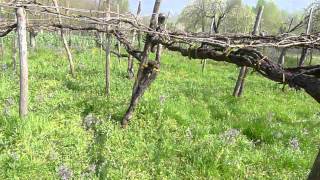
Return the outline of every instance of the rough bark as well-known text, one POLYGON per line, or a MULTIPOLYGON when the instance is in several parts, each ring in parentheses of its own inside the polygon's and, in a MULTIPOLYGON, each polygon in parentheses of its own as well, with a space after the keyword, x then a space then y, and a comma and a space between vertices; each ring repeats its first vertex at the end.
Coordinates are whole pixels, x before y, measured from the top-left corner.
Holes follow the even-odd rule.
POLYGON ((26 15, 25 11, 22 7, 20 7, 16 9, 16 14, 18 26, 17 28, 19 43, 19 48, 20 68, 20 93, 19 110, 20 116, 21 118, 25 117, 28 113, 28 69, 27 48, 27 40, 26 19, 26 15))
MULTIPOLYGON (((244 67, 241 67, 237 82, 236 81, 236 85, 234 89, 233 96, 238 97, 240 97, 242 95, 244 87, 245 79, 246 76, 248 71, 246 66, 242 66, 244 67)), ((261 6, 259 9, 254 26, 254 28, 252 34, 253 35, 257 35, 259 30, 259 28, 261 21, 264 8, 264 6, 261 6)))

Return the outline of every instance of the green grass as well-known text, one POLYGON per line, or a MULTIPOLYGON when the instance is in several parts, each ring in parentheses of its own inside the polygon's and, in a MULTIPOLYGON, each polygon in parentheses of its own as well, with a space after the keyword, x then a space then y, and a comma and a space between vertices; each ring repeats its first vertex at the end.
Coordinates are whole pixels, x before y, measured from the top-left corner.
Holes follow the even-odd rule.
POLYGON ((133 82, 126 78, 126 62, 124 58, 120 65, 114 57, 112 65, 112 94, 108 99, 104 95, 104 66, 97 49, 78 50, 73 52, 77 66, 77 77, 73 80, 68 73, 68 66, 63 49, 56 52, 49 48, 32 51, 29 56, 30 68, 30 113, 27 119, 21 121, 18 117, 19 83, 18 76, 12 73, 9 53, 4 58, 10 68, 0 73, 0 179, 60 179, 59 172, 62 166, 72 172, 73 179, 280 179, 305 179, 316 155, 320 138, 319 119, 319 104, 304 92, 287 89, 283 93, 280 86, 255 74, 249 75, 244 96, 240 98, 231 97, 238 71, 235 66, 219 63, 211 63, 207 67, 206 72, 202 73, 200 61, 193 61, 174 53, 164 52, 161 74, 143 98, 128 129, 121 129, 119 123, 127 107, 130 97, 133 82), (84 129, 83 120, 90 113, 99 119, 97 125, 89 130, 84 129), (293 148, 290 142, 293 138, 299 141, 299 149, 293 148), (14 100, 12 105, 6 105, 8 97, 14 100), (9 111, 7 115, 3 112, 6 106, 9 111))
MULTIPOLYGON (((289 53, 286 57, 285 62, 285 66, 288 67, 297 67, 298 65, 298 61, 300 60, 299 57, 300 59, 300 54, 298 54, 298 55, 293 53, 289 53)), ((320 55, 317 53, 313 52, 313 53, 312 61, 309 53, 305 61, 305 65, 316 65, 320 63, 320 55)))

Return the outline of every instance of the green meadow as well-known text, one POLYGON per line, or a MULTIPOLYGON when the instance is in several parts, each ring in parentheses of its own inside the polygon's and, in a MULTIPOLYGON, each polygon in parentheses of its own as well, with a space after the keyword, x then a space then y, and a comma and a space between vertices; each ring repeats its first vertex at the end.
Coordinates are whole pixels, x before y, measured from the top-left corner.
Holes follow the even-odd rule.
POLYGON ((1 61, 0 86, 0 179, 62 179, 66 177, 73 179, 280 179, 306 179, 318 151, 320 136, 320 105, 304 92, 291 89, 271 81, 253 72, 247 78, 244 96, 240 98, 233 97, 232 93, 239 70, 236 66, 224 63, 210 62, 202 73, 200 61, 189 59, 175 53, 164 51, 160 75, 143 97, 128 128, 123 130, 120 126, 120 121, 128 106, 134 81, 127 78, 126 68, 127 62, 125 58, 119 60, 112 56, 112 64, 111 97, 105 97, 104 91, 104 54, 100 55, 99 48, 94 47, 93 42, 74 39, 74 44, 81 44, 73 49, 77 75, 73 79, 68 73, 68 62, 60 41, 52 36, 39 35, 37 49, 29 51, 29 116, 25 119, 20 119, 18 114, 19 96, 19 75, 13 71, 10 37, 6 39, 6 53, 1 61))

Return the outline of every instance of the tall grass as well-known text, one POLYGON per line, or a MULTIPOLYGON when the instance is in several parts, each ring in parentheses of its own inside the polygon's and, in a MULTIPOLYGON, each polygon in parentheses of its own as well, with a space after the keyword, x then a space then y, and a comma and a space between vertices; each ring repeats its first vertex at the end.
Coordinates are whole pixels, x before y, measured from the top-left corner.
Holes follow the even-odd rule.
POLYGON ((119 123, 127 107, 130 97, 133 82, 126 78, 126 58, 120 64, 115 57, 112 63, 111 97, 104 97, 104 60, 100 59, 99 49, 89 47, 73 50, 77 67, 77 76, 74 80, 68 74, 67 60, 63 51, 45 47, 46 40, 37 40, 42 44, 39 48, 31 51, 29 56, 30 68, 30 113, 27 119, 21 121, 18 117, 18 94, 19 90, 18 75, 13 73, 10 64, 11 55, 7 52, 4 63, 10 68, 0 71, 0 179, 56 179, 67 177, 78 179, 227 179, 304 179, 307 175, 315 157, 320 139, 319 120, 319 104, 304 92, 287 89, 282 93, 282 87, 255 74, 249 75, 244 96, 238 99, 231 96, 238 72, 237 67, 221 63, 210 63, 202 74, 200 62, 186 59, 175 53, 164 52, 161 74, 143 98, 128 129, 124 130, 120 128, 119 123))

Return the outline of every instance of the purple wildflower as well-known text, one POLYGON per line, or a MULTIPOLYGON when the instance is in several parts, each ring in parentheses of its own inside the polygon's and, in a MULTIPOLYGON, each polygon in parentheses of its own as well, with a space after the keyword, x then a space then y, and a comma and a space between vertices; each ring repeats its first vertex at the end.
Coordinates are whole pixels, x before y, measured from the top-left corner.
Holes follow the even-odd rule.
POLYGON ((159 98, 161 106, 162 105, 163 105, 166 99, 167 98, 163 95, 162 94, 159 98))
POLYGON ((7 64, 3 64, 2 66, 2 70, 5 71, 8 69, 8 65, 7 64))
POLYGON ((90 114, 86 116, 83 121, 83 125, 84 125, 86 130, 90 130, 91 129, 97 124, 98 120, 97 118, 92 115, 94 114, 90 114))
POLYGON ((58 170, 58 173, 61 180, 67 180, 71 179, 72 175, 72 171, 66 166, 65 165, 61 165, 58 170))
POLYGON ((13 98, 11 97, 10 97, 5 100, 5 104, 6 106, 10 106, 14 105, 14 101, 15 102, 13 98))
POLYGON ((223 138, 227 141, 232 142, 240 135, 240 131, 237 129, 230 129, 226 131, 221 135, 222 137, 223 138))
POLYGON ((289 143, 291 147, 295 150, 298 150, 299 148, 299 140, 296 138, 292 138, 289 143))

